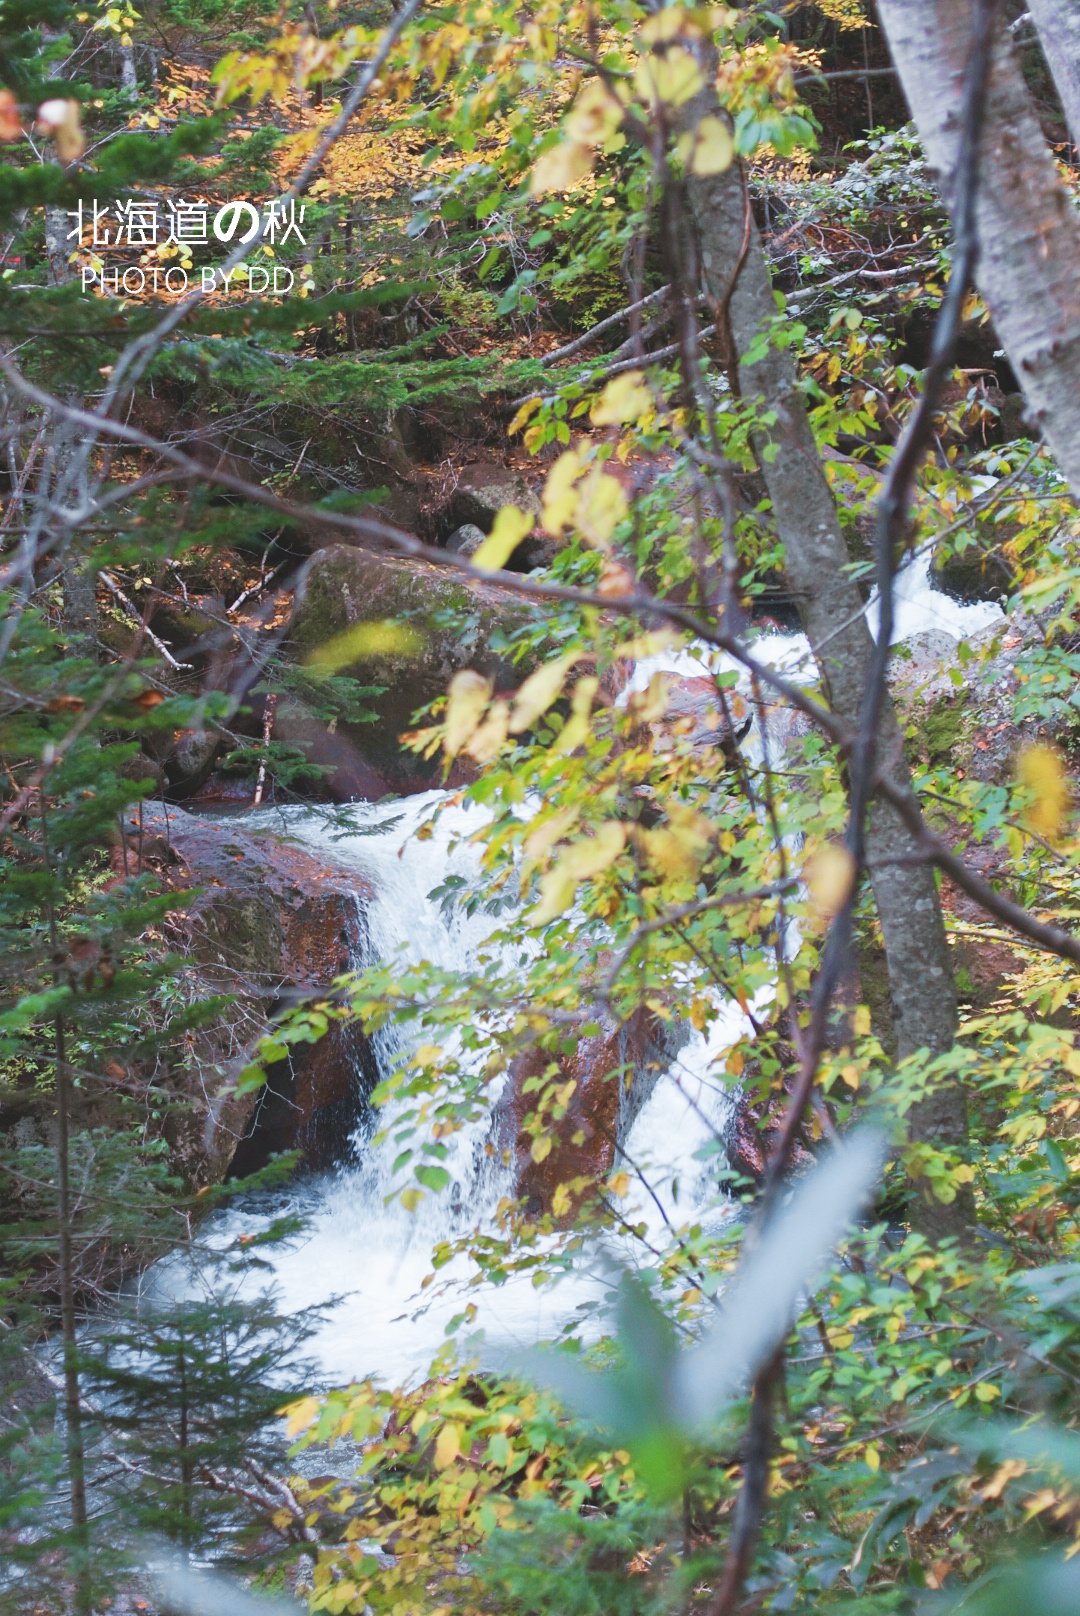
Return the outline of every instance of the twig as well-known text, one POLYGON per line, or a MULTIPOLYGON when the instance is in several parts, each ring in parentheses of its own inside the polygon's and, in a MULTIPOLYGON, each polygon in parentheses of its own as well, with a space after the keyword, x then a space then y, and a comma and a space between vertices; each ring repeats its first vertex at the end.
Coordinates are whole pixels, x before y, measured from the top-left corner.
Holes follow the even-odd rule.
POLYGON ((165 661, 176 670, 190 670, 194 665, 177 661, 162 641, 153 632, 149 627, 144 616, 125 593, 106 571, 102 571, 99 576, 108 589, 138 623, 142 634, 148 638, 165 661))

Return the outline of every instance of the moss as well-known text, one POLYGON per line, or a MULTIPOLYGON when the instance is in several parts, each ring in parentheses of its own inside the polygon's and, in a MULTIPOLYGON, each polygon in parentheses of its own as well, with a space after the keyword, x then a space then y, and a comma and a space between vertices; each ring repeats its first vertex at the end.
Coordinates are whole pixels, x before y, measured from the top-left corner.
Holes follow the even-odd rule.
POLYGON ((941 697, 919 725, 918 734, 930 762, 936 764, 945 762, 953 758, 964 731, 964 714, 962 701, 953 697, 941 697))

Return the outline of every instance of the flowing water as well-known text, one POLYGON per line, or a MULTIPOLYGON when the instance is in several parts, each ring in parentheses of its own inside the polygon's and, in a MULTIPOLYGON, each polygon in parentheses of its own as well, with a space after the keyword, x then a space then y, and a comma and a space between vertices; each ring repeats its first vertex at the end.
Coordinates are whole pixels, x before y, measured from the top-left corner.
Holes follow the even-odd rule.
MULTIPOLYGON (((272 1277, 289 1312, 340 1298, 311 1344, 328 1384, 373 1374, 391 1384, 421 1378, 445 1340, 448 1321, 463 1310, 463 1261, 441 1270, 438 1284, 421 1293, 434 1245, 489 1223, 501 1196, 513 1191, 509 1170, 486 1152, 487 1119, 465 1127, 448 1141, 451 1189, 425 1198, 412 1214, 387 1197, 393 1186, 394 1141, 375 1148, 361 1143, 359 1163, 310 1180, 294 1193, 294 1205, 308 1218, 304 1236, 269 1253, 272 1277)), ((245 816, 245 823, 290 834, 337 867, 353 867, 375 894, 364 910, 368 935, 366 963, 399 959, 457 970, 476 961, 496 923, 489 916, 445 912, 429 895, 452 875, 473 876, 477 857, 466 840, 483 822, 481 811, 456 805, 440 812, 426 840, 415 834, 444 798, 432 792, 390 805, 357 804, 344 811, 349 828, 344 836, 317 810, 272 808, 245 816)), ((627 1204, 627 1217, 646 1222, 651 1240, 665 1242, 665 1224, 731 1215, 716 1197, 716 1160, 701 1159, 700 1148, 723 1133, 730 1114, 730 1092, 709 1073, 721 1069, 723 1053, 747 1027, 741 1010, 725 1004, 707 1037, 695 1033, 657 1083, 625 1141, 626 1157, 655 1190, 652 1196, 635 1180, 627 1204)), ((603 1251, 557 1284, 535 1288, 527 1277, 470 1291, 489 1362, 555 1334, 607 1289, 603 1251)), ((962 606, 932 589, 927 556, 910 562, 897 579, 895 639, 935 629, 957 638, 973 634, 1002 615, 993 605, 962 606)), ((754 648, 758 658, 798 677, 809 677, 809 646, 801 634, 759 637, 754 648)), ((702 649, 639 663, 631 685, 641 689, 658 668, 692 675, 735 665, 702 649)), ((223 1215, 215 1232, 222 1241, 263 1227, 266 1209, 253 1203, 223 1215)), ((386 1073, 405 1048, 401 1033, 383 1033, 374 1041, 380 1070, 386 1073)), ((606 1255, 640 1260, 625 1242, 612 1241, 606 1255)), ((873 632, 877 622, 873 598, 866 612, 873 632)), ((761 739, 751 734, 746 745, 757 752, 761 739)))

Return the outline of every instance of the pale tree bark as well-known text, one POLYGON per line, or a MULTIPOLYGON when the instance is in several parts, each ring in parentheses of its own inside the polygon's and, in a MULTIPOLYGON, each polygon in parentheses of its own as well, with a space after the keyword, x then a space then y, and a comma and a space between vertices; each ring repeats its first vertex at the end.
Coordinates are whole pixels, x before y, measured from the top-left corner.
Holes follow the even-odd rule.
MULTIPOLYGON (((1056 170, 1003 22, 998 24, 979 161, 985 181, 978 190, 977 221, 980 251, 976 280, 1029 407, 1074 494, 1080 496, 1080 215, 1056 170)), ((928 159, 943 181, 952 173, 956 158, 962 83, 971 36, 972 0, 879 0, 879 14, 928 159)), ((1080 12, 1075 0, 1059 0, 1044 7, 1048 13, 1080 12)))
MULTIPOLYGON (((872 642, 836 508, 813 435, 790 350, 772 347, 753 365, 742 360, 755 338, 774 321, 777 311, 761 240, 750 212, 738 164, 717 176, 691 177, 687 184, 709 292, 722 314, 725 307, 739 390, 745 398, 758 398, 777 418, 767 437, 778 449, 772 459, 761 453, 767 436, 759 442, 759 459, 785 554, 785 565, 832 709, 857 731, 867 681, 872 642)), ((870 809, 866 844, 869 873, 885 946, 897 1057, 901 1059, 924 1047, 939 1054, 951 1048, 958 1027, 955 985, 934 872, 919 856, 913 839, 893 808, 877 799, 870 809)), ((943 1147, 963 1145, 967 1137, 966 1095, 952 1084, 911 1111, 908 1137, 943 1147)), ((973 1218, 973 1200, 966 1194, 950 1205, 921 1201, 916 1216, 919 1226, 935 1237, 959 1233, 973 1218)), ((906 779, 901 733, 887 697, 879 726, 878 753, 899 783, 906 779)), ((696 108, 697 116, 717 109, 713 104, 696 108)))
POLYGON ((1061 102, 1072 143, 1080 152, 1080 7, 1075 0, 1028 0, 1028 9, 1037 29, 1041 46, 1061 102))

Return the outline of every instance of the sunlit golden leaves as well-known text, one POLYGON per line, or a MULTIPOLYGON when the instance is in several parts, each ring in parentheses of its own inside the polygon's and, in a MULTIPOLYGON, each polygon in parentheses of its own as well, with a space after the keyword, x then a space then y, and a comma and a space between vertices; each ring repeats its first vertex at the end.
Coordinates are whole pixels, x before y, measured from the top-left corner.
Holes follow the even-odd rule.
POLYGON ((503 568, 516 548, 533 527, 533 517, 515 506, 511 505, 500 508, 491 531, 472 558, 474 566, 483 571, 497 571, 503 568))
POLYGON ((493 692, 491 682, 475 670, 463 669, 455 674, 449 685, 443 740, 444 751, 449 759, 455 757, 475 733, 493 692))
POLYGON ((590 418, 596 426, 615 425, 637 422, 643 417, 655 414, 655 403, 641 370, 630 370, 610 380, 590 410, 590 418))
POLYGON ((1024 816, 1029 829, 1046 840, 1056 841, 1062 833, 1070 796, 1070 788, 1059 751, 1047 745, 1034 745, 1022 750, 1017 765, 1018 782, 1028 796, 1024 816))
POLYGON ((78 100, 57 98, 48 100, 40 105, 37 112, 37 127, 52 139, 61 162, 70 163, 82 155, 85 145, 80 118, 80 106, 78 100))
POLYGON ((384 658, 414 658, 424 650, 425 638, 420 631, 407 624, 389 619, 359 623, 315 649, 306 660, 310 664, 330 673, 368 660, 384 658))
POLYGON ((545 664, 528 677, 519 690, 515 699, 509 726, 511 734, 519 734, 525 731, 547 710, 560 694, 569 671, 580 658, 580 653, 570 653, 545 664))
POLYGON ((688 131, 679 138, 677 149, 679 156, 693 174, 704 176, 714 175, 725 171, 733 162, 735 155, 735 146, 733 136, 721 119, 714 116, 705 116, 693 131, 688 131))
POLYGON ((653 53, 640 59, 634 74, 634 88, 647 104, 674 109, 684 104, 704 87, 704 75, 694 55, 684 47, 674 46, 659 54, 653 53))
POLYGON ((628 514, 628 500, 619 482, 595 464, 590 466, 578 450, 567 450, 553 466, 548 476, 542 499, 542 518, 545 528, 556 537, 572 526, 595 548, 607 550, 615 530, 628 514))
POLYGON ((830 920, 842 909, 852 894, 855 875, 855 864, 850 850, 841 841, 830 841, 812 851, 803 865, 803 876, 812 902, 822 919, 830 920))
POLYGON ((576 141, 563 139, 539 157, 533 167, 530 189, 533 196, 540 196, 550 192, 568 191, 592 170, 593 156, 589 148, 576 141))
POLYGON ((540 880, 540 900, 526 918, 530 924, 536 926, 545 924, 565 911, 573 903, 579 884, 604 872, 616 861, 626 844, 627 827, 619 821, 604 821, 592 835, 575 841, 562 850, 551 867, 540 880))

